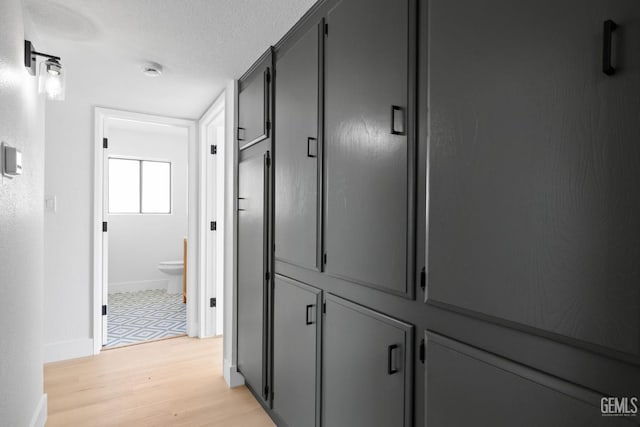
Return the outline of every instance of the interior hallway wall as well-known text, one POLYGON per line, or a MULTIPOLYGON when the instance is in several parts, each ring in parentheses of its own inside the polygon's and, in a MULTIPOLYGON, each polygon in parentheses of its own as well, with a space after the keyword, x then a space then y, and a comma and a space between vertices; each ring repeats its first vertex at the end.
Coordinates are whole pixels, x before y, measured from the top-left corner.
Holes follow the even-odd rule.
MULTIPOLYGON (((47 321, 44 328, 45 362, 93 355, 93 260, 92 256, 93 240, 93 217, 94 107, 104 107, 134 111, 143 111, 148 114, 172 116, 165 106, 151 106, 143 100, 134 102, 105 95, 103 87, 97 84, 86 61, 74 54, 73 45, 58 44, 62 47, 55 53, 62 56, 67 74, 65 102, 48 103, 45 129, 47 145, 45 152, 45 194, 56 197, 57 206, 55 212, 45 212, 44 268, 47 279, 45 317, 47 321), (103 104, 99 99, 109 99, 108 105, 103 104)), ((153 81, 159 91, 162 87, 162 78, 153 81)), ((108 58, 102 57, 102 66, 110 66, 108 58)))
POLYGON ((187 235, 188 218, 187 214, 188 186, 187 174, 188 134, 187 129, 164 126, 139 124, 126 121, 113 120, 108 132, 109 138, 108 156, 171 162, 172 210, 171 214, 108 214, 109 230, 109 292, 149 289, 166 289, 168 276, 157 269, 158 264, 163 261, 183 260, 183 240, 187 235))
POLYGON ((44 425, 46 414, 46 397, 43 393, 42 346, 43 302, 43 212, 44 166, 44 101, 37 93, 37 79, 29 75, 24 67, 24 39, 29 37, 39 49, 45 48, 29 28, 29 22, 24 18, 21 0, 1 0, 0 5, 0 140, 21 149, 23 156, 23 174, 13 179, 0 177, 0 323, 3 327, 0 333, 0 424, 10 426, 44 425))

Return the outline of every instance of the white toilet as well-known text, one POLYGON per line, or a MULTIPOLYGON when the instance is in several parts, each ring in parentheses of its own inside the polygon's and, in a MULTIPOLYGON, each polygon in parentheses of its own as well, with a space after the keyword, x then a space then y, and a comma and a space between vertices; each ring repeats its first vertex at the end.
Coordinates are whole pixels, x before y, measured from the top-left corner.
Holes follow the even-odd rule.
POLYGON ((182 260, 178 261, 165 261, 158 264, 158 269, 169 276, 169 279, 167 289, 167 293, 172 294, 181 294, 183 286, 183 272, 184 266, 182 260))

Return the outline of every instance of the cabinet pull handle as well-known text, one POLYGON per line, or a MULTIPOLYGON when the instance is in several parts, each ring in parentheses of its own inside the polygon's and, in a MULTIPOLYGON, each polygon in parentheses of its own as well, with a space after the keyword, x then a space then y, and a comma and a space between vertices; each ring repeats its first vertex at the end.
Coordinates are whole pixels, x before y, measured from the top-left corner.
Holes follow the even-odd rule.
POLYGON ((237 210, 240 211, 244 211, 246 210, 244 206, 245 204, 245 202, 241 202, 247 199, 246 198, 240 197, 238 197, 237 206, 237 210))
POLYGON ((312 158, 316 158, 317 156, 317 139, 313 137, 308 137, 307 140, 307 157, 312 158))
POLYGON ((618 28, 617 24, 613 21, 609 19, 604 22, 603 41, 603 73, 609 76, 616 74, 616 69, 612 66, 611 62, 612 54, 612 33, 618 28))
POLYGON ((312 314, 312 310, 311 309, 316 306, 312 304, 306 306, 306 325, 311 325, 315 323, 313 320, 312 314))
POLYGON ((395 367, 393 355, 394 355, 394 351, 399 348, 397 344, 393 344, 388 346, 388 375, 392 375, 398 372, 400 370, 399 369, 395 367))
POLYGON ((238 127, 237 130, 237 140, 240 141, 244 141, 245 139, 245 128, 241 127, 238 127))
POLYGON ((391 105, 391 134, 398 135, 405 135, 405 119, 404 108, 396 105, 391 105), (402 113, 402 116, 399 122, 399 127, 401 128, 399 131, 396 125, 397 117, 398 112, 402 113))

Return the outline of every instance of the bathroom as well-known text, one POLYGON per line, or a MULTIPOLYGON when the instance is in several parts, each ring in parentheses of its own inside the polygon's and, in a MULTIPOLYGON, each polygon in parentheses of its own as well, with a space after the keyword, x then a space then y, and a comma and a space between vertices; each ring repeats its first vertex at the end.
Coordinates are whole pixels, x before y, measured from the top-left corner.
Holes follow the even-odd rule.
POLYGON ((110 119, 104 133, 108 135, 104 153, 104 214, 108 227, 106 266, 108 289, 104 290, 108 308, 107 336, 105 348, 110 348, 179 336, 186 334, 186 294, 184 261, 187 257, 186 244, 188 221, 188 134, 185 128, 119 119, 110 119))

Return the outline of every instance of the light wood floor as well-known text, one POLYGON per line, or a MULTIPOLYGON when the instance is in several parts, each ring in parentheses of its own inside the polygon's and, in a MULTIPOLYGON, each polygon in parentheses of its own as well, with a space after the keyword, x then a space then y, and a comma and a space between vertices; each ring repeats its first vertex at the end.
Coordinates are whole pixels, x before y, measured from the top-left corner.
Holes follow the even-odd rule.
POLYGON ((184 337, 104 351, 97 356, 47 364, 44 368, 45 391, 48 395, 48 426, 207 426, 250 427, 275 426, 271 420, 246 387, 228 388, 222 376, 222 338, 215 338, 202 340, 184 337))

